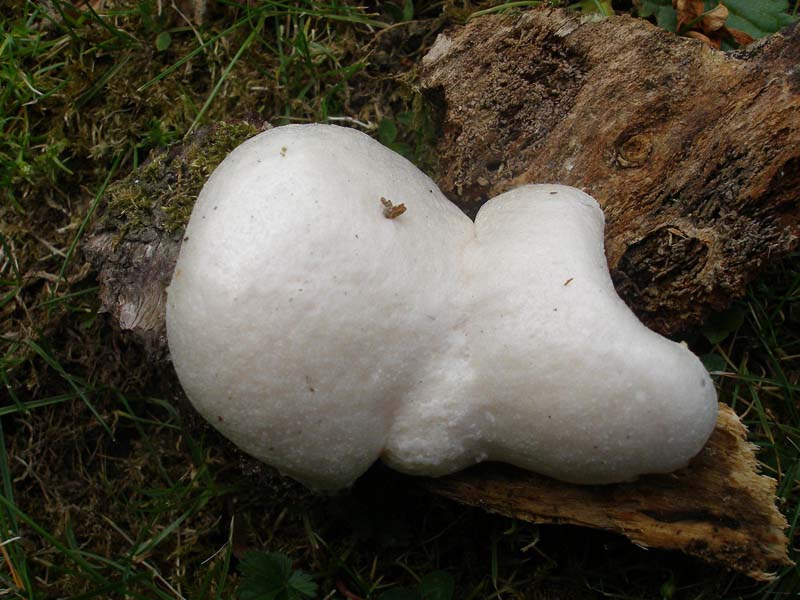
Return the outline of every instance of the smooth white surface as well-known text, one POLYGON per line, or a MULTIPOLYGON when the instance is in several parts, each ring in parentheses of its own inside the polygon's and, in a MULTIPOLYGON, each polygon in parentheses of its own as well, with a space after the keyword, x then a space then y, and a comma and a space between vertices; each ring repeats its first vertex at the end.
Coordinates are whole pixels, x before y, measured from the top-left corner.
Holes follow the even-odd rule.
POLYGON ((203 189, 193 211, 168 295, 167 326, 172 359, 185 392, 201 414, 243 450, 316 489, 346 488, 379 457, 401 472, 440 476, 484 460, 498 460, 575 483, 611 483, 681 468, 701 449, 714 427, 717 407, 714 386, 699 360, 689 350, 646 329, 614 293, 603 251, 603 215, 595 200, 578 190, 558 185, 524 186, 488 201, 473 223, 442 195, 434 183, 407 161, 356 130, 324 125, 291 125, 270 130, 245 142, 223 161, 203 189), (381 196, 408 209, 396 219, 384 218, 381 196))

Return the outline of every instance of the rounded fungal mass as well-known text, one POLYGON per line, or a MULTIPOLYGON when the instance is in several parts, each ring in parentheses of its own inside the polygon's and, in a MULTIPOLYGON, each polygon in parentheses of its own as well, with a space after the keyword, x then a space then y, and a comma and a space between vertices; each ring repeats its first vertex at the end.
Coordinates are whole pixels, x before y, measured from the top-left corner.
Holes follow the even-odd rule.
POLYGON ((481 208, 474 223, 445 198, 433 182, 406 160, 356 130, 324 125, 289 125, 258 134, 234 150, 213 173, 196 202, 168 295, 167 316, 169 346, 178 377, 197 411, 243 450, 313 488, 329 490, 348 486, 379 458, 401 472, 439 477, 484 460, 501 461, 570 482, 593 484, 627 481, 648 473, 666 473, 684 466, 701 449, 714 427, 717 407, 714 387, 700 361, 684 346, 665 339, 644 327, 614 292, 603 251, 604 217, 595 199, 576 189, 558 185, 526 185, 496 197, 481 208), (383 198, 407 210, 388 219, 383 198))

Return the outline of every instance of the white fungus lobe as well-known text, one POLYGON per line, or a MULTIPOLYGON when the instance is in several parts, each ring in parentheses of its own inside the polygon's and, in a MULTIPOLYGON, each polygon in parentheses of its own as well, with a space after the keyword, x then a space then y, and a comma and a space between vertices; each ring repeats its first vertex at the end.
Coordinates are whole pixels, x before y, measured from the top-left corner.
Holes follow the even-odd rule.
POLYGON ((486 202, 473 222, 446 198, 431 180, 406 160, 358 131, 327 125, 293 125, 271 129, 243 143, 219 165, 197 199, 168 294, 167 322, 170 353, 182 386, 198 412, 243 450, 317 490, 347 487, 379 458, 401 472, 432 476, 448 474, 484 460, 501 461, 569 482, 598 484, 632 480, 641 474, 670 472, 684 466, 701 449, 714 427, 717 407, 714 386, 700 361, 685 347, 646 329, 618 297, 610 280, 603 249, 604 215, 594 199, 577 189, 559 185, 526 185, 486 202), (389 218, 384 200, 406 209, 389 218))

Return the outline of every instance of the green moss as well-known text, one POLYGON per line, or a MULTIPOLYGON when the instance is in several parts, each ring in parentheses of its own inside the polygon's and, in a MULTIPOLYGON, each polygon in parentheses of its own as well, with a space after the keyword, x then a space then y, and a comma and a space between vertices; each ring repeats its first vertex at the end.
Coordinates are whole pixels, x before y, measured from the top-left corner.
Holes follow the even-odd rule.
POLYGON ((186 226, 197 196, 208 178, 221 161, 235 148, 247 139, 261 131, 262 127, 247 121, 239 121, 232 123, 223 122, 200 130, 187 140, 181 147, 165 150, 153 157, 143 166, 109 188, 104 218, 108 226, 112 224, 125 234, 144 228, 157 228, 169 233, 180 231, 186 226))
POLYGON ((152 222, 153 211, 158 206, 157 202, 163 195, 157 185, 157 173, 162 170, 166 154, 162 153, 154 158, 141 169, 132 173, 127 177, 109 186, 107 193, 107 203, 105 217, 110 220, 114 220, 126 229, 135 229, 152 222))

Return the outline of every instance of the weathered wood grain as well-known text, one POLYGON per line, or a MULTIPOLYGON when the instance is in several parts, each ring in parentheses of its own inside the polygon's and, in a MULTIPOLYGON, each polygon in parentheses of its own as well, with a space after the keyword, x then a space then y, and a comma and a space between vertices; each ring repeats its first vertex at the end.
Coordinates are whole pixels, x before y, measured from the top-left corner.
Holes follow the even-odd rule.
POLYGON ((472 214, 486 199, 524 182, 558 182, 582 188, 600 201, 607 218, 606 247, 608 261, 619 293, 648 325, 662 333, 675 333, 700 322, 709 312, 727 307, 766 262, 785 256, 797 246, 800 226, 800 29, 796 25, 736 54, 715 51, 696 40, 681 38, 639 19, 616 16, 594 21, 564 10, 542 9, 516 15, 484 17, 442 34, 422 62, 421 87, 440 110, 439 184, 446 195, 472 214))

